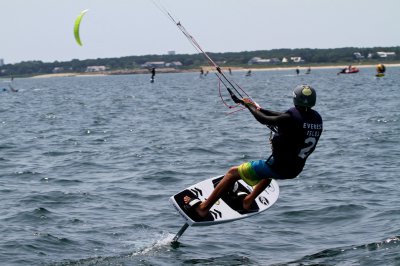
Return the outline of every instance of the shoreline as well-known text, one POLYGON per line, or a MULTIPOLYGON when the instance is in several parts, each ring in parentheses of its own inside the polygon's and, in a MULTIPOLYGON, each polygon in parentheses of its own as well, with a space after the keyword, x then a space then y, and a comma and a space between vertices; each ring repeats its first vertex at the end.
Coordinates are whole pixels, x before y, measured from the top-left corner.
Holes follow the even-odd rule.
MULTIPOLYGON (((133 70, 118 70, 97 72, 83 73, 57 73, 37 75, 28 78, 41 78, 64 77, 91 77, 96 76, 119 75, 149 74, 150 74, 150 71, 146 69, 137 69, 133 70)), ((300 70, 306 70, 309 66, 297 66, 277 67, 220 67, 224 72, 228 72, 229 68, 234 72, 250 71, 279 71, 294 70, 298 68, 300 70)), ((201 67, 204 71, 215 72, 215 68, 210 66, 203 66, 193 69, 182 70, 171 68, 161 68, 157 69, 158 74, 169 73, 186 73, 199 72, 201 67)), ((326 66, 310 66, 310 68, 313 69, 341 69, 348 66, 340 65, 328 65, 326 66)), ((369 64, 367 65, 351 65, 358 68, 374 68, 377 66, 369 64)), ((400 67, 400 63, 398 64, 385 64, 386 67, 400 67)))

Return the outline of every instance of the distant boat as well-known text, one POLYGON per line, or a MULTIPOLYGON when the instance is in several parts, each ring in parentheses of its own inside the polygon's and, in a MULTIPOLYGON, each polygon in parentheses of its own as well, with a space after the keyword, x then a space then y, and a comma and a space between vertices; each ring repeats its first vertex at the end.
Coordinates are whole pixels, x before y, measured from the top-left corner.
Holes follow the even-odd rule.
POLYGON ((338 75, 341 74, 351 74, 358 73, 359 71, 359 69, 358 68, 349 66, 350 67, 347 67, 343 69, 339 72, 337 73, 338 75))

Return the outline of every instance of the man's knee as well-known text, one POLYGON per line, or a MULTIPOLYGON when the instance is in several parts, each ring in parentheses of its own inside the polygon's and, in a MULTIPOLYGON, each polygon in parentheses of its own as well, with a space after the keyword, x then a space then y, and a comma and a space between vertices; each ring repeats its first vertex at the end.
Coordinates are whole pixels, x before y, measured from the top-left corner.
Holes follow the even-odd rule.
POLYGON ((235 181, 239 180, 240 179, 239 170, 238 172, 238 167, 234 166, 236 167, 231 167, 228 171, 226 175, 226 177, 235 181))

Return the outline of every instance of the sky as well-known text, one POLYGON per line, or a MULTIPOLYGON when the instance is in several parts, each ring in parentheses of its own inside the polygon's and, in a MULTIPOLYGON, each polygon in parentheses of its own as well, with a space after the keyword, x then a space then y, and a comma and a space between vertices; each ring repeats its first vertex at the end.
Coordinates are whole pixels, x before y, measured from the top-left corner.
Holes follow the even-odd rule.
MULTIPOLYGON (((155 0, 170 12, 173 17, 180 21, 206 52, 234 52, 279 49, 284 48, 320 48, 400 46, 399 20, 400 0, 221 0, 155 0)), ((193 54, 197 52, 175 25, 149 0, 0 0, 0 57, 6 64, 35 60, 46 62, 63 61, 157 54, 166 54, 170 51, 174 51, 178 54, 193 54), (81 21, 80 34, 83 46, 77 44, 73 35, 74 21, 84 9, 90 9, 81 21)))

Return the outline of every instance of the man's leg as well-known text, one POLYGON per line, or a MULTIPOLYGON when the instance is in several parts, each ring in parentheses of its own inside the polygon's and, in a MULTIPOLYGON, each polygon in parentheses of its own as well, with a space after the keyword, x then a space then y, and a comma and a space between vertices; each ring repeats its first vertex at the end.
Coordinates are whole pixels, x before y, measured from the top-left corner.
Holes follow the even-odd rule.
POLYGON ((250 209, 251 205, 256 198, 261 192, 265 190, 267 186, 271 183, 271 179, 261 179, 254 188, 252 192, 243 199, 243 208, 247 210, 250 209))
MULTIPOLYGON (((223 194, 227 192, 233 185, 234 183, 240 179, 240 176, 238 171, 238 167, 231 167, 222 179, 218 184, 206 201, 202 202, 197 208, 196 211, 201 217, 205 217, 211 208, 215 203, 215 202, 219 200, 223 194)), ((186 196, 184 198, 184 202, 187 204, 191 199, 190 197, 186 196)))

